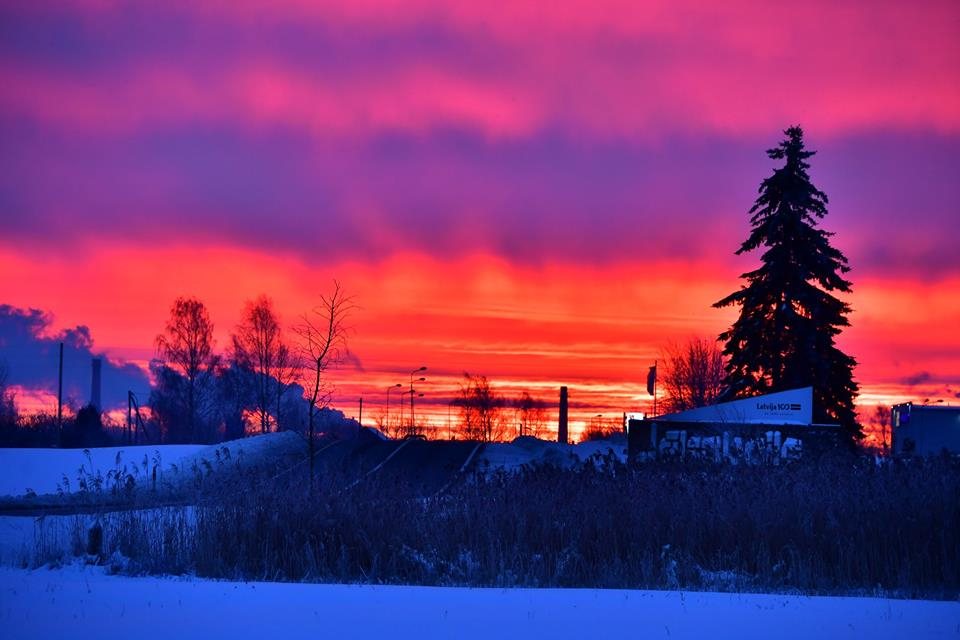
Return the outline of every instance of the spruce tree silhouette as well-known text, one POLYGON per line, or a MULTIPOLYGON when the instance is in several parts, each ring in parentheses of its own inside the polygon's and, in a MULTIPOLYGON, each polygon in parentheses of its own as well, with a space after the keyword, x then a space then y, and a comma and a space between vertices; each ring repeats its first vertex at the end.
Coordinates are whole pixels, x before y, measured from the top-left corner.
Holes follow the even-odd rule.
POLYGON ((810 182, 807 159, 816 153, 804 149, 803 130, 797 126, 785 130, 786 139, 766 154, 772 159, 786 162, 761 184, 759 195, 750 211, 752 232, 735 254, 739 255, 763 247, 762 266, 741 276, 747 284, 713 305, 717 308, 740 305, 740 317, 718 338, 725 343, 724 354, 728 357, 726 383, 728 397, 742 397, 809 386, 814 388, 814 421, 824 423, 839 423, 850 444, 864 437, 853 406, 859 388, 852 375, 856 361, 835 346, 835 338, 849 322, 850 306, 836 297, 831 292, 850 293, 852 284, 841 276, 849 271, 846 257, 828 242, 833 233, 818 228, 818 220, 826 216, 828 197, 810 182))

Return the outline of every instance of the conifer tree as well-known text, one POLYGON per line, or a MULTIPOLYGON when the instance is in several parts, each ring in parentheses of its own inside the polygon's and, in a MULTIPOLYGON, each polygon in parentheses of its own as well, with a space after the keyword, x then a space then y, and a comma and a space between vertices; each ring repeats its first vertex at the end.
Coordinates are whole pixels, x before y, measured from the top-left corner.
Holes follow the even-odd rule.
POLYGON ((752 231, 736 253, 740 255, 764 247, 761 267, 741 275, 747 284, 714 305, 719 308, 738 304, 740 316, 720 337, 728 360, 725 384, 729 397, 743 397, 809 386, 814 388, 814 422, 840 424, 850 443, 864 437, 856 419, 854 403, 858 387, 852 376, 856 361, 836 347, 835 338, 849 322, 850 306, 832 294, 851 292, 851 283, 842 276, 850 270, 845 256, 828 242, 833 234, 818 227, 818 221, 826 216, 828 197, 810 182, 807 159, 816 153, 805 149, 802 128, 794 126, 785 131, 786 139, 766 154, 772 159, 785 162, 760 184, 759 195, 750 211, 752 231))

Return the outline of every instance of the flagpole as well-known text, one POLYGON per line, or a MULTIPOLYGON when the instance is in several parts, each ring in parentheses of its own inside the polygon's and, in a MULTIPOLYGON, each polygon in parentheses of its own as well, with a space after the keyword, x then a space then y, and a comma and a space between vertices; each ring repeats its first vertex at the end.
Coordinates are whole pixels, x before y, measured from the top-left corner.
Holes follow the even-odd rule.
POLYGON ((653 416, 657 418, 657 399, 656 388, 658 373, 658 369, 657 367, 658 363, 656 359, 655 360, 654 370, 653 387, 654 402, 653 409, 653 416))

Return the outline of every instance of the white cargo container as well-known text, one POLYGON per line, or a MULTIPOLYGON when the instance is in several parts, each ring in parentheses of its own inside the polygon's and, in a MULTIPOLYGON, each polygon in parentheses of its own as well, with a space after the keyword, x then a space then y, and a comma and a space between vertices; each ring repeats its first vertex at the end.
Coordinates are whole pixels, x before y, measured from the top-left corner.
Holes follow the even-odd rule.
POLYGON ((921 405, 910 403, 905 403, 893 406, 891 414, 892 430, 892 446, 894 454, 912 454, 921 455, 938 454, 945 451, 949 453, 960 453, 960 407, 949 406, 921 405))

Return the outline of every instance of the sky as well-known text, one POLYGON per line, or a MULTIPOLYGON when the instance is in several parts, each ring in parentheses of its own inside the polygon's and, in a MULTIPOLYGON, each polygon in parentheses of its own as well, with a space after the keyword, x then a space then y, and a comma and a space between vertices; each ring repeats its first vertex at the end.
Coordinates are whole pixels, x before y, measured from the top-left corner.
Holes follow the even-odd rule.
MULTIPOLYGON (((710 306, 739 286, 738 275, 757 266, 758 255, 736 256, 760 182, 775 166, 764 154, 791 124, 803 125, 813 157, 810 177, 831 199, 825 226, 851 262, 853 322, 839 345, 857 359, 862 404, 929 399, 960 403, 960 180, 960 6, 955 2, 702 3, 698 2, 442 2, 363 0, 344 3, 290 1, 125 3, 95 0, 2 4, 0 17, 0 304, 42 311, 38 339, 84 328, 89 353, 145 367, 174 297, 195 295, 208 304, 222 348, 248 299, 267 293, 289 327, 337 280, 356 298, 351 362, 336 372, 336 403, 349 413, 362 395, 369 415, 384 408, 385 390, 425 364, 423 410, 441 425, 462 372, 485 375, 506 394, 525 389, 554 401, 561 383, 570 386, 573 423, 647 408, 644 374, 666 343, 715 336, 731 324, 735 312, 710 306)), ((12 376, 37 367, 3 346, 12 376)))

